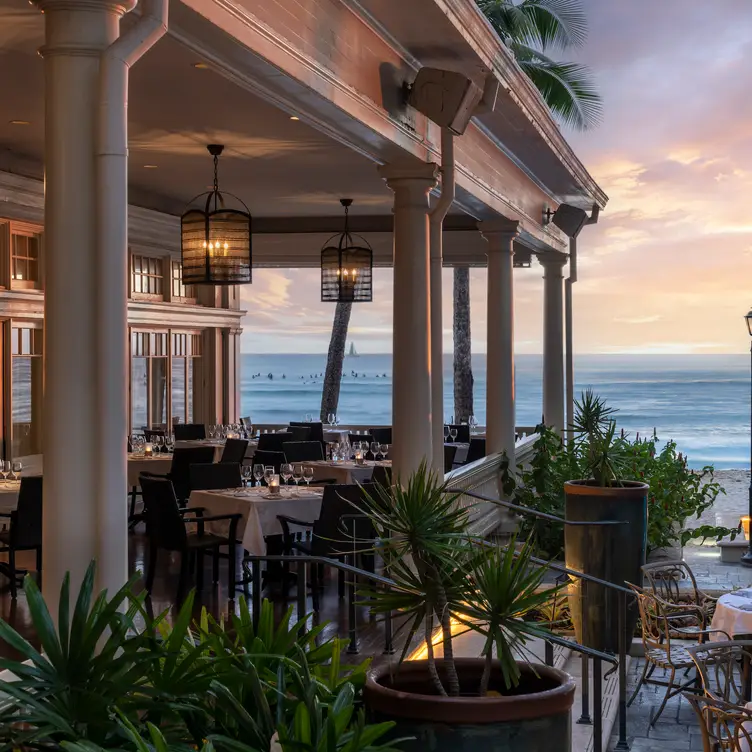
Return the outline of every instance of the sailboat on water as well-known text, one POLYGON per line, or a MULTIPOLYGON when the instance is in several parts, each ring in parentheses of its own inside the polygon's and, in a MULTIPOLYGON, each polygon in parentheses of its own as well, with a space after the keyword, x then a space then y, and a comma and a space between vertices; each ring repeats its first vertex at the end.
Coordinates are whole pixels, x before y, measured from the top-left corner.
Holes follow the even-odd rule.
POLYGON ((356 350, 353 342, 351 342, 349 351, 347 352, 348 356, 355 357, 359 357, 359 353, 356 350))

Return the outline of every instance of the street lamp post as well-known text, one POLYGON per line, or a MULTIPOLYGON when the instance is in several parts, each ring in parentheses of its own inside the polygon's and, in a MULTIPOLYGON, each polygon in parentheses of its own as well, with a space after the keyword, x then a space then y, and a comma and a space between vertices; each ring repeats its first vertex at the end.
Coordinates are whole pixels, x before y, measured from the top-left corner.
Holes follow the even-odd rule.
MULTIPOLYGON (((748 496, 748 514, 752 519, 752 344, 751 342, 750 351, 751 387, 751 399, 750 422, 751 427, 750 464, 750 482, 748 496)), ((745 566, 752 567, 752 533, 751 533, 747 552, 742 556, 741 563, 745 566)), ((750 310, 745 317, 750 337, 752 340, 752 310, 750 310)))

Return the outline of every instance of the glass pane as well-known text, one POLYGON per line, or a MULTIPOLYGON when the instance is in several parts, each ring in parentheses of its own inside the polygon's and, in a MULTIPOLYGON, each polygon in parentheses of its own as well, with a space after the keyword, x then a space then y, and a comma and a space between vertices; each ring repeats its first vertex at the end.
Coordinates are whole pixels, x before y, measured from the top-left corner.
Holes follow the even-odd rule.
POLYGON ((12 433, 13 437, 11 451, 13 457, 21 457, 41 453, 42 372, 43 368, 42 358, 22 357, 13 357, 12 364, 12 433))
POLYGON ((194 396, 193 392, 194 386, 194 367, 195 359, 191 358, 187 358, 187 382, 186 386, 187 394, 187 412, 186 423, 194 423, 194 396))
POLYGON ((151 398, 151 420, 152 426, 165 425, 167 421, 167 358, 160 357, 158 358, 152 358, 152 370, 150 390, 151 398))
POLYGON ((27 328, 21 328, 21 354, 31 354, 31 330, 27 328))
POLYGON ((186 406, 185 401, 186 391, 186 359, 181 357, 173 357, 172 362, 172 377, 171 390, 172 418, 174 423, 178 418, 181 423, 188 422, 186 418, 186 406))
POLYGON ((131 423, 133 432, 139 430, 143 427, 148 425, 147 409, 148 391, 148 359, 141 357, 132 357, 131 376, 131 423))

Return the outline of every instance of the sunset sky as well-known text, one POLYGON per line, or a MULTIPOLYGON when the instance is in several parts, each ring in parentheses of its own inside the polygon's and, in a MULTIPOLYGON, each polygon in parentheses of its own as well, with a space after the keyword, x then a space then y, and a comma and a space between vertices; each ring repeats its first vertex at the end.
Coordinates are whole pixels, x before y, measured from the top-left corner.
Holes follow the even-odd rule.
MULTIPOLYGON (((750 345, 742 317, 752 305, 752 95, 752 3, 746 0, 583 0, 591 21, 587 45, 567 56, 591 66, 604 100, 604 120, 595 131, 566 134, 583 162, 611 199, 597 226, 584 229, 580 242, 580 280, 575 288, 575 346, 580 353, 706 353, 743 352, 750 345)), ((255 270, 253 285, 241 291, 249 312, 244 324, 243 349, 250 352, 326 352, 334 306, 320 303, 318 270, 303 270, 255 270)), ((373 304, 353 306, 351 338, 361 352, 390 352, 392 320, 391 270, 376 270, 373 304)), ((515 271, 516 345, 520 354, 542 351, 542 268, 515 271)), ((485 269, 471 271, 473 351, 484 352, 486 330, 485 269)), ((451 351, 451 273, 445 269, 444 298, 445 350, 451 351)))

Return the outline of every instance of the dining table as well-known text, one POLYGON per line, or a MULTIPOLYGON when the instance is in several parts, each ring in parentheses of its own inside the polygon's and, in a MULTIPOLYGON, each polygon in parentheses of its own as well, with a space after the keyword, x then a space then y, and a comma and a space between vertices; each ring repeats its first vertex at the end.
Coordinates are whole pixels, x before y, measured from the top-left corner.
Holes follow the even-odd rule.
POLYGON ((130 452, 127 456, 127 468, 128 488, 139 487, 139 477, 142 472, 146 472, 161 475, 167 474, 170 470, 172 459, 172 454, 158 453, 151 456, 147 456, 141 453, 136 453, 130 452))
POLYGON ((0 480, 0 513, 5 514, 9 514, 17 508, 20 486, 20 480, 16 480, 4 481, 0 480))
POLYGON ((711 634, 710 640, 721 641, 728 639, 722 632, 727 633, 732 639, 744 636, 747 640, 752 634, 752 587, 722 594, 717 600, 711 624, 711 629, 723 631, 711 634))
MULTIPOLYGON (((270 536, 281 535, 283 531, 277 515, 289 516, 306 521, 314 522, 319 516, 323 495, 323 488, 317 487, 294 489, 290 487, 282 489, 279 494, 273 496, 265 486, 216 490, 193 491, 188 501, 188 508, 202 507, 204 516, 235 514, 241 515, 237 530, 238 537, 244 549, 251 555, 263 556, 266 552, 265 539, 270 536)), ((206 523, 205 532, 226 536, 229 529, 229 520, 219 520, 206 523)))
POLYGON ((371 480, 375 466, 391 467, 391 460, 371 461, 367 460, 360 464, 353 460, 320 460, 306 462, 301 464, 312 467, 314 472, 314 480, 334 479, 337 483, 342 484, 364 483, 371 480))

